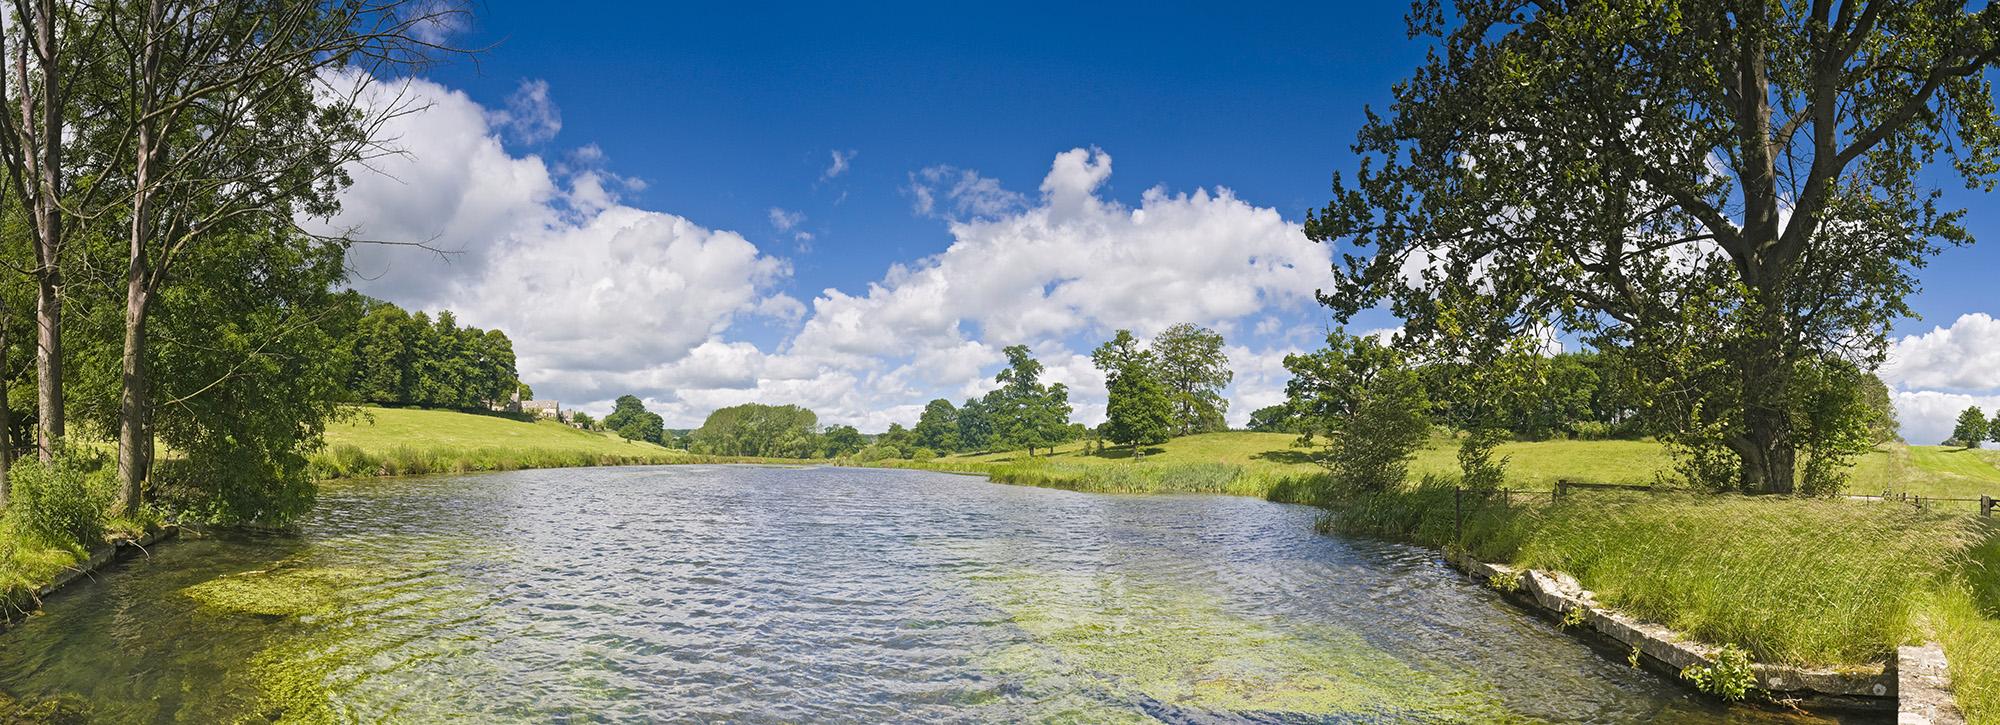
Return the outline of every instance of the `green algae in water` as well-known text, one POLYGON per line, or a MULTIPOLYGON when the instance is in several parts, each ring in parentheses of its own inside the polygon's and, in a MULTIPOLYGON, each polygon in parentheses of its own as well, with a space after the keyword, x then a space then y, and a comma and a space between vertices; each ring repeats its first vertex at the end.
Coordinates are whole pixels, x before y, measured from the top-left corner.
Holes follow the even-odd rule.
POLYGON ((337 607, 345 593, 356 585, 378 578, 362 570, 349 568, 311 568, 301 566, 260 570, 219 577, 183 589, 182 593, 200 603, 204 609, 212 612, 275 617, 294 617, 327 613, 337 607))
POLYGON ((986 656, 981 666, 1006 678, 1022 681, 1031 692, 1056 694, 1043 703, 1057 719, 1145 721, 1147 717, 1131 708, 1219 713, 1347 714, 1444 718, 1480 713, 1483 718, 1506 718, 1505 712, 1478 690, 1452 678, 1418 670, 1368 644, 1356 634, 1328 627, 1280 629, 1230 613, 1214 598, 1203 593, 1153 585, 1114 574, 1070 575, 1028 573, 975 579, 981 600, 1003 612, 1030 640, 986 656))

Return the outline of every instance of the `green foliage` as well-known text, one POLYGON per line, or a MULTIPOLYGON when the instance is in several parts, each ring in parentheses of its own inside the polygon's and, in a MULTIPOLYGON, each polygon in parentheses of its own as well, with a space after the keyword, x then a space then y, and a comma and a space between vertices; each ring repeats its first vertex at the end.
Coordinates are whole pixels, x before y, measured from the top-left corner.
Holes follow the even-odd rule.
POLYGON ((1372 336, 1351 337, 1338 329, 1328 336, 1328 348, 1310 354, 1288 355, 1283 363, 1294 376, 1286 391, 1305 431, 1300 444, 1312 445, 1318 437, 1328 441, 1317 460, 1330 470, 1335 485, 1354 490, 1385 490, 1403 484, 1409 459, 1429 434, 1428 407, 1419 378, 1395 349, 1384 346, 1372 336))
POLYGON ((957 419, 959 431, 959 451, 985 451, 992 448, 994 441, 994 423, 991 410, 982 399, 968 398, 958 409, 957 419))
POLYGON ((1957 419, 1950 439, 1947 444, 1954 444, 1968 449, 1978 447, 1989 435, 1991 428, 1984 414, 1978 406, 1970 406, 1961 412, 1957 419))
POLYGON ((914 431, 916 444, 936 451, 952 452, 959 449, 959 432, 958 411, 947 399, 934 399, 927 404, 914 431))
POLYGON ((1135 456, 1143 454, 1141 447, 1165 442, 1173 433, 1177 420, 1173 402, 1168 390, 1156 377, 1157 361, 1152 353, 1138 348, 1135 338, 1126 330, 1118 330, 1113 340, 1102 345, 1093 352, 1093 363, 1106 374, 1108 397, 1105 422, 1099 428, 1104 439, 1131 448, 1135 456))
POLYGON ((647 410, 642 400, 633 395, 624 395, 616 399, 613 412, 605 416, 603 423, 605 427, 624 439, 660 443, 664 433, 664 422, 660 416, 647 410))
POLYGON ((1248 429, 1256 432, 1296 433, 1300 432, 1297 428, 1292 411, 1287 404, 1281 403, 1257 409, 1251 413, 1248 424, 1248 429))
POLYGON ((78 547, 87 552, 105 541, 107 507, 111 504, 115 484, 114 473, 106 456, 72 448, 61 451, 49 463, 30 458, 15 461, 8 474, 12 494, 5 512, 10 526, 49 546, 78 547))
POLYGON ((570 413, 571 422, 580 429, 587 430, 597 430, 600 424, 591 416, 586 412, 579 410, 570 413))
POLYGON ((782 458, 806 458, 819 456, 826 448, 817 432, 817 416, 813 411, 794 405, 767 405, 750 403, 718 409, 708 416, 701 427, 691 433, 692 450, 710 455, 782 458))
POLYGON ((1225 430, 1228 401, 1220 393, 1234 378, 1224 349, 1224 340, 1218 332, 1187 323, 1180 323, 1169 327, 1154 338, 1150 350, 1160 383, 1165 387, 1170 404, 1175 431, 1180 435, 1225 430))
POLYGON ((354 364, 347 383, 358 399, 372 403, 465 409, 487 409, 507 401, 517 392, 530 399, 533 391, 518 380, 516 359, 511 340, 501 331, 459 326, 450 310, 441 311, 434 323, 423 311, 413 315, 390 303, 370 300, 362 319, 342 346, 351 351, 354 364))
POLYGON ((1848 432, 1800 422, 1793 381, 1800 370, 1842 359, 1869 370, 1883 358, 1889 324, 1907 314, 1916 271, 1944 245, 1970 242, 1962 211, 1940 204, 1931 168, 1947 161, 1968 185, 1990 187, 1999 169, 2000 134, 1989 71, 1996 59, 1993 7, 1924 0, 1892 0, 1870 6, 1865 19, 1826 17, 1826 4, 1755 4, 1743 7, 1697 2, 1560 4, 1524 12, 1512 4, 1414 2, 1409 29, 1433 47, 1386 113, 1369 113, 1355 145, 1362 161, 1352 176, 1336 176, 1331 201, 1304 223, 1308 238, 1347 249, 1323 298, 1341 320, 1386 304, 1402 319, 1405 344, 1447 360, 1473 356, 1523 334, 1570 333, 1617 360, 1654 432, 1702 458, 1704 472, 1727 470, 1742 488, 1784 494, 1796 490, 1796 465, 1827 454, 1818 437, 1848 432))
MULTIPOLYGON (((213 238, 189 251, 176 283, 164 289, 153 311, 155 424, 161 444, 180 454, 161 461, 153 470, 154 497, 191 521, 284 525, 304 514, 316 500, 308 463, 345 400, 351 359, 342 341, 355 328, 360 302, 354 294, 331 292, 345 273, 342 249, 301 235, 276 232, 213 238)), ((106 415, 102 424, 112 425, 116 416, 106 415)))
POLYGON ((1044 368, 1023 344, 1003 348, 1010 362, 995 378, 1002 385, 985 397, 983 406, 991 422, 992 435, 988 446, 1007 449, 1027 449, 1031 455, 1037 449, 1050 448, 1068 438, 1068 417, 1072 410, 1067 397, 1067 388, 1060 383, 1045 385, 1038 380, 1044 368))
POLYGON ((1503 457, 1496 462, 1493 457, 1494 450, 1508 438, 1505 430, 1494 428, 1486 428, 1468 432, 1461 441, 1456 457, 1460 466, 1462 486, 1478 490, 1490 490, 1499 488, 1504 481, 1505 467, 1510 459, 1503 457))
POLYGON ((867 439, 852 425, 836 425, 826 429, 822 435, 823 453, 827 458, 837 458, 854 454, 867 445, 867 439))
POLYGON ((1682 677, 1695 685, 1697 689, 1717 696, 1726 701, 1736 702, 1745 700, 1756 691, 1756 679, 1748 653, 1733 645, 1725 645, 1713 656, 1714 664, 1705 666, 1693 666, 1685 669, 1680 673, 1682 677))

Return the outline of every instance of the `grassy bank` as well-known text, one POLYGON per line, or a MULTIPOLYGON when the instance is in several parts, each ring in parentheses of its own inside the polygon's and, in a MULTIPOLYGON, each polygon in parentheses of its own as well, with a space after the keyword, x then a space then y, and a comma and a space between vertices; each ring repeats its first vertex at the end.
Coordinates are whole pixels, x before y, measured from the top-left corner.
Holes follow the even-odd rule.
POLYGON ((1736 645, 1763 662, 1826 667, 1858 666, 1887 661, 1898 644, 1941 641, 1952 664, 1956 696, 1974 723, 2000 723, 2000 543, 1991 520, 1917 510, 1901 504, 1842 500, 1603 492, 1580 492, 1556 502, 1539 496, 1468 503, 1462 530, 1458 528, 1451 483, 1435 480, 1390 493, 1346 497, 1332 506, 1324 524, 1335 530, 1409 540, 1441 548, 1458 547, 1483 560, 1570 573, 1607 604, 1718 645, 1736 645))
POLYGON ((583 431, 548 420, 529 422, 504 417, 435 410, 365 407, 351 419, 334 425, 326 432, 327 446, 312 459, 315 473, 322 478, 474 472, 563 467, 694 462, 687 453, 642 442, 629 441, 604 433, 583 431))
MULTIPOLYGON (((997 481, 1104 492, 1191 492, 1224 493, 1290 500, 1303 480, 1323 470, 1293 445, 1296 436, 1272 433, 1228 432, 1181 437, 1151 448, 1137 460, 1125 449, 1084 455, 1081 444, 1071 443, 1032 457, 1017 451, 947 456, 921 463, 902 462, 889 465, 993 474, 997 481), (1221 466, 1236 471, 1236 479, 1219 483, 1214 479, 1221 466), (1205 467, 1201 474, 1169 474, 1165 471, 1188 466, 1205 467)), ((1931 497, 2000 496, 2000 452, 1890 443, 1859 458, 1851 472, 1850 494, 1906 493, 1931 497)), ((1524 490, 1549 490, 1559 478, 1606 483, 1648 484, 1673 465, 1663 445, 1652 441, 1599 441, 1553 440, 1501 444, 1495 455, 1508 459, 1507 487, 1524 490)), ((1457 475, 1456 442, 1439 436, 1418 451, 1410 464, 1411 479, 1457 475)))

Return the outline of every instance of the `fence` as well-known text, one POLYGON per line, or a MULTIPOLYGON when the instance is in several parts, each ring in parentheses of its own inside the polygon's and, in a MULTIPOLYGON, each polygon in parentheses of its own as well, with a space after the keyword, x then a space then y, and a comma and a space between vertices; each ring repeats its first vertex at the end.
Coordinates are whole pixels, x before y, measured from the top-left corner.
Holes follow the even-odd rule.
MULTIPOLYGON (((1552 504, 1580 490, 1605 490, 1651 492, 1659 489, 1649 485, 1628 484, 1592 483, 1559 479, 1553 488, 1547 491, 1519 491, 1512 489, 1471 490, 1460 487, 1454 488, 1454 533, 1456 539, 1462 540, 1465 516, 1468 512, 1468 504, 1479 506, 1497 495, 1504 505, 1512 505, 1512 499, 1518 494, 1525 498, 1546 496, 1552 504)), ((1970 511, 1968 504, 1977 504, 1977 516, 1993 518, 2000 509, 2000 499, 1990 495, 1982 495, 1976 498, 1954 497, 1927 497, 1905 493, 1894 495, 1844 495, 1848 499, 1907 504, 1924 511, 1935 511, 1962 507, 1970 511)))

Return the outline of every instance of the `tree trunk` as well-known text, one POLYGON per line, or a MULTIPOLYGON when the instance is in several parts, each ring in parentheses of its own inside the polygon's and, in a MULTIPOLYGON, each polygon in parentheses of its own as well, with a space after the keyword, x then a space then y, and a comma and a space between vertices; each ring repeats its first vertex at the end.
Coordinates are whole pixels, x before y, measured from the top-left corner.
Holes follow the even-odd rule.
POLYGON ((9 403, 9 387, 6 331, 11 318, 4 309, 0 309, 0 511, 4 511, 11 496, 11 484, 8 476, 13 460, 13 452, 11 436, 11 409, 9 403))
MULTIPOLYGON (((151 294, 145 288, 142 263, 135 260, 128 275, 128 298, 126 307, 124 349, 121 366, 120 424, 118 456, 118 472, 119 482, 116 509, 123 516, 135 515, 143 502, 144 485, 150 474, 154 442, 150 423, 151 403, 146 358, 146 318, 151 294)), ((141 248, 134 244, 135 256, 141 248)))
POLYGON ((1752 314, 1753 324, 1746 332, 1738 363, 1741 374, 1744 440, 1735 446, 1742 463, 1742 482, 1745 490, 1773 494, 1790 494, 1796 490, 1796 459, 1789 402, 1789 390, 1792 374, 1790 357, 1787 353, 1787 327, 1775 293, 1756 295, 1761 314, 1752 314))
MULTIPOLYGON (((38 451, 41 460, 49 461, 65 431, 62 379, 61 308, 58 273, 53 269, 53 262, 45 263, 39 279, 36 314, 37 358, 38 451)), ((38 256, 43 243, 37 239, 38 256)))
POLYGON ((23 144, 22 154, 36 158, 33 163, 36 191, 32 203, 35 232, 34 248, 36 257, 37 301, 38 448, 42 461, 50 460, 65 430, 62 376, 60 251, 62 234, 61 217, 57 206, 61 183, 63 116, 63 78, 57 58, 54 2, 38 2, 32 21, 33 45, 40 68, 40 107, 35 107, 35 94, 29 91, 24 55, 20 75, 22 86, 19 92, 24 136, 34 139, 34 144, 23 144))

